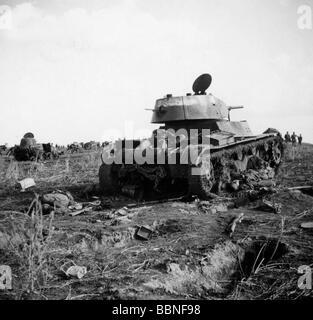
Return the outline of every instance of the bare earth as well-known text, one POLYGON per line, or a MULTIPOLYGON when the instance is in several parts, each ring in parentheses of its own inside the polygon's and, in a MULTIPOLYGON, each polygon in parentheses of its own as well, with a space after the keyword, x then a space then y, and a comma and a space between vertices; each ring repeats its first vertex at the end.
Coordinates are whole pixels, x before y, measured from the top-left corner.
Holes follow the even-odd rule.
POLYGON ((148 203, 135 204, 133 200, 122 197, 102 197, 102 207, 73 217, 68 214, 41 215, 39 209, 31 215, 26 215, 35 193, 40 194, 59 189, 70 191, 76 201, 84 203, 95 200, 92 196, 96 193, 97 175, 100 162, 98 153, 87 153, 71 156, 53 162, 20 164, 0 157, 0 265, 10 265, 13 275, 12 290, 0 290, 0 299, 301 299, 313 297, 312 290, 298 289, 299 265, 313 265, 313 230, 300 228, 301 223, 313 221, 313 196, 297 191, 290 191, 285 187, 313 185, 313 145, 305 144, 292 152, 292 148, 288 148, 277 179, 277 192, 267 195, 266 199, 282 204, 281 213, 268 212, 255 209, 255 204, 250 202, 236 208, 232 208, 233 199, 220 199, 213 202, 201 201, 172 201, 152 204, 148 203), (33 177, 37 184, 34 189, 23 193, 14 188, 16 181, 26 177, 33 177), (88 271, 81 279, 65 275, 64 270, 73 265, 84 266, 88 271), (150 240, 142 240, 135 236, 138 226, 148 225, 154 229, 150 240), (225 231, 231 220, 243 212, 243 221, 237 224, 232 237, 225 231), (122 211, 117 210, 123 207, 128 207, 122 211))

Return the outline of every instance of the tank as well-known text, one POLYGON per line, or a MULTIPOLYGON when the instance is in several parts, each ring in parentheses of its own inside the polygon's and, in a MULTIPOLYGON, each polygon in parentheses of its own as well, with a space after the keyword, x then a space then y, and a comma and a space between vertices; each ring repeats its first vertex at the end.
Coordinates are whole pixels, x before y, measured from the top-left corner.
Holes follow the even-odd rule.
POLYGON ((249 174, 257 175, 257 180, 269 180, 273 178, 278 169, 281 162, 283 151, 283 144, 281 136, 278 131, 271 130, 266 133, 254 135, 246 121, 231 121, 231 114, 232 110, 244 108, 241 106, 229 106, 220 99, 211 94, 205 93, 211 84, 212 78, 210 74, 203 74, 194 81, 192 88, 194 93, 188 93, 183 96, 173 96, 169 93, 163 98, 156 100, 154 109, 146 109, 152 111, 152 124, 160 124, 159 129, 154 130, 150 138, 142 140, 120 140, 110 144, 103 149, 102 156, 102 164, 99 170, 99 182, 101 191, 106 194, 121 193, 139 199, 151 196, 167 197, 176 193, 195 195, 201 198, 210 198, 214 194, 222 194, 236 191, 246 188, 249 174))
POLYGON ((14 159, 17 161, 37 161, 42 160, 44 159, 43 155, 45 155, 45 151, 42 144, 37 143, 33 133, 29 132, 25 134, 21 140, 20 144, 13 147, 8 151, 7 155, 13 155, 14 159))

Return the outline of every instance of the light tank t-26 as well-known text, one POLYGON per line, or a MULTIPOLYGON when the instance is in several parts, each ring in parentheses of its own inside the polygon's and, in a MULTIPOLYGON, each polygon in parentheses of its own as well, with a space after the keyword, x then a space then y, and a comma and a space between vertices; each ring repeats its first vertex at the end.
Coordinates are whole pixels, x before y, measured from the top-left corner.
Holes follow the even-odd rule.
POLYGON ((282 140, 280 134, 275 132, 254 135, 246 121, 230 121, 230 110, 244 108, 240 106, 228 106, 221 100, 211 94, 205 94, 212 81, 210 74, 203 74, 194 81, 193 88, 194 93, 183 96, 173 96, 169 94, 163 98, 156 100, 151 123, 156 124, 163 124, 160 128, 154 131, 151 138, 143 140, 120 140, 104 148, 102 155, 102 164, 99 171, 100 190, 104 193, 121 193, 139 199, 150 195, 163 197, 178 192, 196 195, 202 198, 208 198, 215 194, 221 194, 242 189, 247 183, 247 172, 258 174, 258 180, 267 180, 275 175, 281 161, 283 150, 282 140))

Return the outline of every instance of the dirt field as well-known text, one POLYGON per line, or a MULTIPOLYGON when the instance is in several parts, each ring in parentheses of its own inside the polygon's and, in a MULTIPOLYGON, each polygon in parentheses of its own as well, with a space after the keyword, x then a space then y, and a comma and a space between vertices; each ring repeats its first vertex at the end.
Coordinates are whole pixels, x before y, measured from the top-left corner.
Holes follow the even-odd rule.
POLYGON ((74 217, 68 214, 42 215, 38 206, 31 216, 27 214, 35 193, 41 194, 56 190, 70 191, 76 201, 84 203, 95 200, 92 196, 96 190, 97 176, 100 161, 98 153, 74 155, 52 162, 40 163, 19 163, 0 157, 0 265, 10 265, 13 275, 12 290, 0 290, 0 299, 296 299, 313 298, 312 290, 298 289, 298 268, 302 265, 312 266, 313 260, 312 240, 313 231, 300 228, 301 223, 313 220, 313 197, 300 191, 290 191, 285 187, 312 185, 313 173, 313 145, 306 144, 294 150, 288 147, 277 181, 276 193, 267 194, 266 199, 282 205, 280 214, 256 209, 256 203, 250 202, 233 207, 234 199, 217 199, 212 202, 202 201, 174 201, 152 204, 146 203, 136 204, 130 199, 122 197, 102 197, 102 206, 74 217), (30 191, 21 192, 15 188, 16 181, 26 177, 33 177, 37 186, 30 191), (72 265, 87 267, 87 273, 81 278, 67 276, 64 271, 72 265), (138 227, 148 225, 154 230, 149 240, 142 240, 136 236, 138 227), (240 213, 244 214, 242 222, 238 223, 232 237, 226 231, 230 221, 240 213))

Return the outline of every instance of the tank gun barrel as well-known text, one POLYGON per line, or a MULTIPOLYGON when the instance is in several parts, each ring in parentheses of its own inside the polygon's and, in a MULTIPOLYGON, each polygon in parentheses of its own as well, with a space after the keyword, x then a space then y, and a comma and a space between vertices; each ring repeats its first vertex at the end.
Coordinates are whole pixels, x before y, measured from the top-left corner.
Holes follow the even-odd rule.
POLYGON ((227 107, 228 109, 228 119, 230 122, 230 112, 231 110, 240 109, 244 108, 244 106, 229 106, 227 107))
POLYGON ((228 106, 228 110, 230 111, 231 110, 237 109, 241 109, 245 107, 241 105, 242 106, 228 106))

